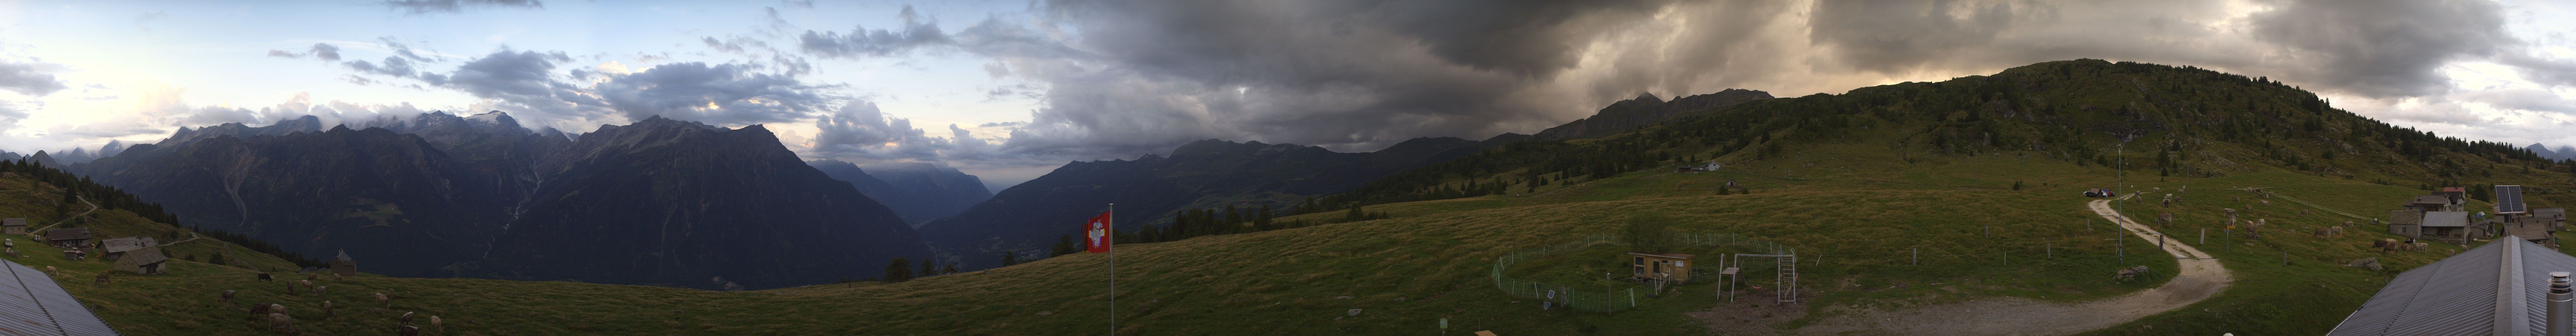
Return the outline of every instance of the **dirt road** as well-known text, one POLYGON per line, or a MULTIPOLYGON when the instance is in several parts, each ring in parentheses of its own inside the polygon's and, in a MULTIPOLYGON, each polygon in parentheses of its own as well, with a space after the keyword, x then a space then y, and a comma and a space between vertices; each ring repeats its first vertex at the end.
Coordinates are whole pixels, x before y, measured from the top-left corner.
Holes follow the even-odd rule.
MULTIPOLYGON (((2150 315, 2183 307, 2210 297, 2232 282, 2232 277, 2219 261, 2177 240, 2172 244, 2164 244, 2164 251, 2179 260, 2180 272, 2162 286, 2109 299, 2074 303, 2049 303, 2020 298, 2001 298, 1832 317, 1798 330, 1797 334, 1825 335, 2066 335, 2106 328, 2150 315)), ((2111 200, 2094 200, 2088 208, 2097 215, 2110 220, 2152 246, 2160 234, 2151 228, 2119 215, 2112 207, 2111 200)))

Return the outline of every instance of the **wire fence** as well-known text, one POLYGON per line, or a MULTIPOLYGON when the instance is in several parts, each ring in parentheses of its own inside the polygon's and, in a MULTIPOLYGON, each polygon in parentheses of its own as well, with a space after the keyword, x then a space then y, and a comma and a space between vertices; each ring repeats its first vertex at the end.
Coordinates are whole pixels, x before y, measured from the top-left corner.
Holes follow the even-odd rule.
MULTIPOLYGON (((1639 294, 1633 287, 1623 291, 1591 291, 1568 285, 1547 283, 1507 276, 1503 273, 1512 266, 1528 260, 1580 249, 1599 244, 1626 244, 1620 234, 1594 234, 1569 242, 1508 252, 1497 260, 1491 274, 1498 288, 1515 297, 1538 299, 1561 303, 1572 309, 1597 312, 1614 312, 1639 306, 1639 294)), ((1763 251, 1773 254, 1795 254, 1795 250, 1779 244, 1746 238, 1741 235, 1730 233, 1685 233, 1674 236, 1676 243, 1692 246, 1717 247, 1731 247, 1749 251, 1763 251)))

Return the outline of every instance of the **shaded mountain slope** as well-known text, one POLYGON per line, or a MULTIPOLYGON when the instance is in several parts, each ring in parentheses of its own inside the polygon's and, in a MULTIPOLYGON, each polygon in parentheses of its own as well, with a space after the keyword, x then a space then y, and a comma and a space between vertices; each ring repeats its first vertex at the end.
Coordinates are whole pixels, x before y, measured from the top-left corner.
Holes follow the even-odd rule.
POLYGON ((1077 224, 1117 203, 1122 226, 1147 225, 1167 220, 1176 209, 1232 204, 1288 206, 1302 202, 1308 197, 1351 190, 1369 179, 1459 154, 1451 151, 1476 146, 1481 142, 1452 138, 1417 138, 1372 153, 1338 153, 1312 146, 1204 140, 1177 147, 1169 157, 1149 154, 1138 159, 1070 163, 1050 173, 1001 192, 957 216, 923 225, 923 237, 970 266, 983 267, 999 265, 1001 252, 1029 253, 1020 260, 1033 259, 1063 235, 1074 233, 1077 224))
POLYGON ((915 228, 932 220, 956 215, 974 204, 990 198, 991 194, 977 177, 950 168, 923 163, 884 165, 864 170, 859 165, 837 160, 814 160, 807 163, 834 179, 850 183, 861 192, 892 210, 915 228))
POLYGON ((727 129, 655 117, 629 126, 604 126, 540 161, 534 169, 546 178, 531 201, 483 261, 459 268, 465 275, 534 280, 562 280, 720 289, 727 281, 754 289, 872 277, 881 272, 887 260, 897 258, 923 259, 931 255, 917 234, 887 209, 850 187, 805 164, 761 126, 727 129))

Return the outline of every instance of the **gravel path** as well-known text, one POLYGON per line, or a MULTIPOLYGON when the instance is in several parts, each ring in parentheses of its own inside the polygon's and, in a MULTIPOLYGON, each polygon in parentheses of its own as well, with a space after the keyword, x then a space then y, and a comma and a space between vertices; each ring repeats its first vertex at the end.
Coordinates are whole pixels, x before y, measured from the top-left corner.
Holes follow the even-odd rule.
MULTIPOLYGON (((2177 241, 2173 244, 2164 244, 2164 251, 2178 259, 2181 271, 2164 285, 2143 291, 2101 300, 2073 303, 2053 303, 2010 297, 1908 308, 1896 311, 1876 312, 1832 317, 1798 330, 1797 334, 1832 335, 2067 335, 2106 328, 2150 315, 2180 308, 2207 298, 2217 293, 2234 280, 2216 258, 2177 241)), ((2094 200, 2088 206, 2094 213, 2118 224, 2143 240, 2154 242, 2159 232, 2119 215, 2108 200, 2094 200)))

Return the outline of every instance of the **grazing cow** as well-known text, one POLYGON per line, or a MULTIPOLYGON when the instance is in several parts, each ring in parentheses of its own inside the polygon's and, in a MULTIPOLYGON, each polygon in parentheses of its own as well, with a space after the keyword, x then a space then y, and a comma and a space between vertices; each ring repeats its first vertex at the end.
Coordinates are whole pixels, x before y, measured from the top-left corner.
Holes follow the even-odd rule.
POLYGON ((2324 228, 2316 228, 2313 235, 2316 237, 2324 237, 2330 235, 2330 231, 2328 228, 2324 228))
POLYGON ((59 272, 57 268, 53 266, 46 266, 46 270, 48 274, 55 277, 59 277, 59 272))
POLYGON ((2410 250, 2414 250, 2419 251, 2427 249, 2430 245, 2427 243, 2416 243, 2411 246, 2410 250))
POLYGON ((2267 200, 2258 200, 2258 201, 2261 205, 2268 206, 2273 205, 2267 200))
POLYGON ((327 288, 327 286, 315 286, 311 289, 313 294, 318 296, 323 294, 327 288))
POLYGON ((2338 226, 2336 227, 2330 227, 2330 235, 2335 236, 2339 236, 2344 233, 2344 227, 2338 226))
POLYGON ((388 309, 390 308, 390 297, 385 294, 377 291, 374 295, 376 299, 380 301, 383 306, 388 309))
POLYGON ((2174 214, 2170 212, 2166 212, 2160 214, 2158 218, 2164 225, 2170 225, 2174 220, 2174 214))
POLYGON ((287 313, 286 308, 281 304, 275 304, 273 303, 269 305, 268 312, 276 314, 283 314, 287 313))
POLYGON ((275 332, 287 335, 292 335, 296 334, 293 324, 293 320, 289 315, 278 313, 271 313, 267 315, 269 323, 269 330, 275 332))
POLYGON ((110 284, 110 274, 100 274, 95 277, 94 285, 104 286, 110 284))
POLYGON ((234 290, 224 290, 221 294, 219 302, 228 303, 237 296, 237 292, 234 290))
POLYGON ((341 275, 337 273, 333 273, 333 279, 336 280, 345 280, 345 276, 341 275))
POLYGON ((443 328, 443 320, 438 316, 433 315, 428 318, 429 323, 433 330, 443 335, 445 334, 443 328))
POLYGON ((406 312, 397 318, 399 325, 405 326, 409 326, 414 316, 414 312, 406 312))
POLYGON ((304 279, 309 281, 312 280, 319 280, 319 278, 318 274, 308 274, 307 279, 304 279))
POLYGON ((257 280, 262 281, 274 281, 274 277, 271 274, 263 272, 257 274, 257 280))
POLYGON ((333 302, 327 300, 322 303, 322 307, 323 317, 326 318, 335 317, 336 315, 333 302))
POLYGON ((252 304, 249 310, 250 314, 250 318, 255 320, 269 313, 271 304, 252 304))
POLYGON ((401 336, 418 336, 420 332, 420 328, 418 327, 405 325, 397 327, 398 335, 401 336))

